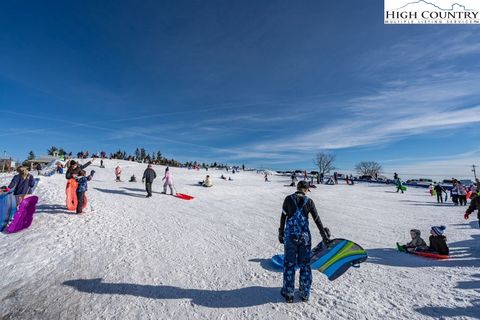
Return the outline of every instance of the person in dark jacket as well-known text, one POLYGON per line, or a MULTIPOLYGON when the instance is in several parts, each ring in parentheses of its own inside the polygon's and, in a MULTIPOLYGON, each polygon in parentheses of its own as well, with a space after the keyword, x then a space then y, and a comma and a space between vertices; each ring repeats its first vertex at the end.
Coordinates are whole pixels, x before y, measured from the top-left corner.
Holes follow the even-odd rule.
POLYGON ((470 204, 466 211, 464 215, 465 220, 469 219, 469 215, 475 211, 476 209, 477 211, 477 217, 479 221, 479 228, 480 226, 480 196, 476 193, 472 193, 470 197, 470 204))
POLYGON ((308 218, 310 213, 319 230, 322 238, 325 243, 329 241, 327 233, 323 226, 313 201, 304 194, 309 190, 307 181, 300 181, 297 185, 297 192, 285 198, 283 205, 279 231, 279 242, 284 244, 285 250, 284 261, 283 284, 281 295, 285 298, 287 302, 293 302, 295 275, 295 266, 299 266, 300 270, 300 293, 302 301, 308 301, 309 297, 312 280, 312 276, 310 264, 311 250, 311 236, 308 224, 308 218))
POLYGON ((16 196, 17 204, 21 202, 26 195, 31 193, 31 188, 33 188, 35 184, 35 181, 33 177, 29 172, 27 168, 22 166, 17 169, 18 174, 14 176, 12 180, 8 186, 9 189, 15 188, 14 195, 16 196))
POLYGON ((39 175, 41 174, 42 167, 40 163, 37 163, 36 168, 38 176, 39 175))
POLYGON ((431 234, 429 238, 430 245, 429 246, 429 251, 437 253, 441 255, 449 255, 449 250, 448 246, 446 242, 446 238, 443 234, 446 227, 444 226, 435 226, 431 228, 431 234))
POLYGON ((436 193, 437 199, 437 203, 443 203, 443 193, 447 194, 446 190, 439 184, 441 183, 437 183, 434 188, 434 189, 436 193))
POLYGON ((85 194, 88 189, 88 182, 92 179, 95 172, 96 171, 92 170, 89 176, 86 176, 86 172, 84 170, 80 170, 76 178, 78 185, 76 192, 77 198, 77 204, 76 213, 78 214, 82 214, 84 201, 85 199, 85 194))
POLYGON ((154 180, 156 177, 156 172, 152 169, 152 165, 150 164, 149 164, 144 172, 142 180, 142 182, 145 182, 145 185, 147 193, 147 198, 152 196, 152 184, 154 180))
POLYGON ((71 160, 69 163, 65 178, 68 179, 76 178, 80 172, 91 164, 91 161, 90 161, 83 165, 79 165, 75 160, 71 160))

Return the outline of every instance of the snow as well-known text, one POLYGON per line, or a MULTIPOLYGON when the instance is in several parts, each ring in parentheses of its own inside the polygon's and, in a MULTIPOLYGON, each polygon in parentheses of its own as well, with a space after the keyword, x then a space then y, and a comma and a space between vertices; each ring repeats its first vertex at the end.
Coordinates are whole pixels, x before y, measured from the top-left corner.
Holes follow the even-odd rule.
MULTIPOLYGON (((310 302, 284 303, 279 293, 283 275, 271 265, 270 258, 283 250, 277 239, 282 200, 295 189, 283 186, 290 182, 288 177, 273 176, 265 183, 263 175, 252 172, 229 173, 214 170, 202 171, 172 168, 177 191, 195 196, 195 200, 187 201, 161 194, 164 166, 154 166, 158 176, 154 183, 154 197, 146 199, 143 183, 115 182, 114 168, 119 163, 123 170, 122 179, 127 181, 133 173, 140 179, 147 165, 115 160, 105 160, 106 169, 100 169, 98 160, 86 170, 94 169, 97 173, 89 184, 87 213, 78 217, 65 210, 65 179, 63 175, 42 178, 36 192, 41 199, 31 228, 17 234, 0 234, 0 319, 404 319, 427 319, 436 318, 477 319, 480 312, 480 237, 476 219, 463 220, 464 208, 437 204, 424 189, 409 188, 406 194, 393 193, 395 187, 369 184, 320 186, 308 195, 314 200, 325 225, 331 228, 333 236, 347 238, 359 243, 369 252, 369 260, 358 269, 351 269, 339 279, 331 282, 322 274, 315 270, 310 302), (447 261, 436 261, 400 253, 394 250, 395 242, 407 242, 410 228, 419 228, 427 242, 430 226, 442 224, 448 226, 446 231, 453 257, 447 261), (213 177, 214 186, 208 189, 196 185, 207 173, 213 177), (232 177, 234 181, 220 180, 221 173, 232 177)), ((315 243, 321 239, 312 220, 311 228, 315 243)))

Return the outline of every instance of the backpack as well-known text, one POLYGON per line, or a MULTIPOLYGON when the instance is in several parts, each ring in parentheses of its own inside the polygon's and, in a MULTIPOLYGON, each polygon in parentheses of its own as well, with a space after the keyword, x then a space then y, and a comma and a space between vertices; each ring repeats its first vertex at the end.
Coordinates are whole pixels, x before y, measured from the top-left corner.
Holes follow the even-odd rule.
POLYGON ((310 233, 309 229, 308 218, 303 215, 303 209, 308 202, 309 198, 305 196, 304 198, 303 205, 299 208, 297 204, 294 195, 292 195, 291 198, 296 208, 296 210, 293 216, 287 219, 285 230, 285 237, 286 241, 292 240, 291 241, 297 244, 309 244, 311 239, 310 233))

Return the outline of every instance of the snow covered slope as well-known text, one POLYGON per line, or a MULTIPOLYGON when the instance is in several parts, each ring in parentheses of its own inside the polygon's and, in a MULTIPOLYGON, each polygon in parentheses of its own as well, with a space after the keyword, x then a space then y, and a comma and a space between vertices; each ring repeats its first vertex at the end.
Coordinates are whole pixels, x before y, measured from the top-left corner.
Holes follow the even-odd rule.
MULTIPOLYGON (((87 214, 79 216, 71 214, 65 210, 65 179, 63 175, 42 178, 36 193, 41 199, 32 227, 20 233, 10 235, 0 234, 0 319, 422 319, 455 317, 459 319, 478 318, 480 311, 480 231, 474 222, 463 221, 463 208, 437 204, 423 189, 410 188, 406 194, 393 193, 393 187, 376 185, 354 185, 320 186, 309 194, 315 201, 323 221, 331 230, 334 236, 354 240, 368 250, 370 259, 358 269, 353 269, 337 280, 330 282, 320 273, 315 271, 310 303, 283 303, 279 293, 283 275, 271 265, 270 258, 283 250, 276 239, 283 198, 295 189, 283 186, 289 183, 289 177, 272 176, 272 182, 264 182, 263 175, 254 173, 225 174, 235 181, 224 181, 219 178, 222 172, 214 170, 207 171, 213 178, 214 188, 197 187, 207 172, 172 168, 177 191, 195 196, 194 200, 186 201, 162 194, 161 178, 165 167, 155 166, 158 177, 154 184, 153 198, 146 199, 141 177, 146 165, 106 159, 104 169, 99 168, 98 160, 86 170, 94 169, 97 173, 89 185, 87 214), (453 258, 448 261, 435 261, 399 253, 393 249, 396 241, 407 242, 410 228, 420 228, 426 241, 431 226, 445 224, 453 258), (119 163, 123 170, 122 179, 126 181, 134 173, 140 181, 136 183, 115 182, 114 168, 119 163)), ((311 230, 316 241, 321 239, 312 222, 311 230)))

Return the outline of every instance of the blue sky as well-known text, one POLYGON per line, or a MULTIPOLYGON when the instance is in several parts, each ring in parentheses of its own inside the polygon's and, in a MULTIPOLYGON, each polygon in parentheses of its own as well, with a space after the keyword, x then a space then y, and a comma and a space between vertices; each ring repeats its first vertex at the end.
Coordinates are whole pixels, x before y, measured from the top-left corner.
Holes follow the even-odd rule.
POLYGON ((94 1, 71 2, 46 1, 3 1, 0 13, 0 148, 16 158, 24 159, 30 149, 41 155, 51 144, 70 150, 113 151, 119 148, 132 152, 136 146, 145 147, 148 151, 161 150, 164 155, 182 160, 217 161, 275 168, 312 168, 315 152, 323 150, 336 153, 338 168, 350 169, 360 160, 375 160, 383 164, 388 174, 396 170, 405 175, 470 175, 469 164, 479 164, 480 112, 480 27, 472 25, 383 25, 383 3, 376 1, 349 2, 293 1, 94 1))

